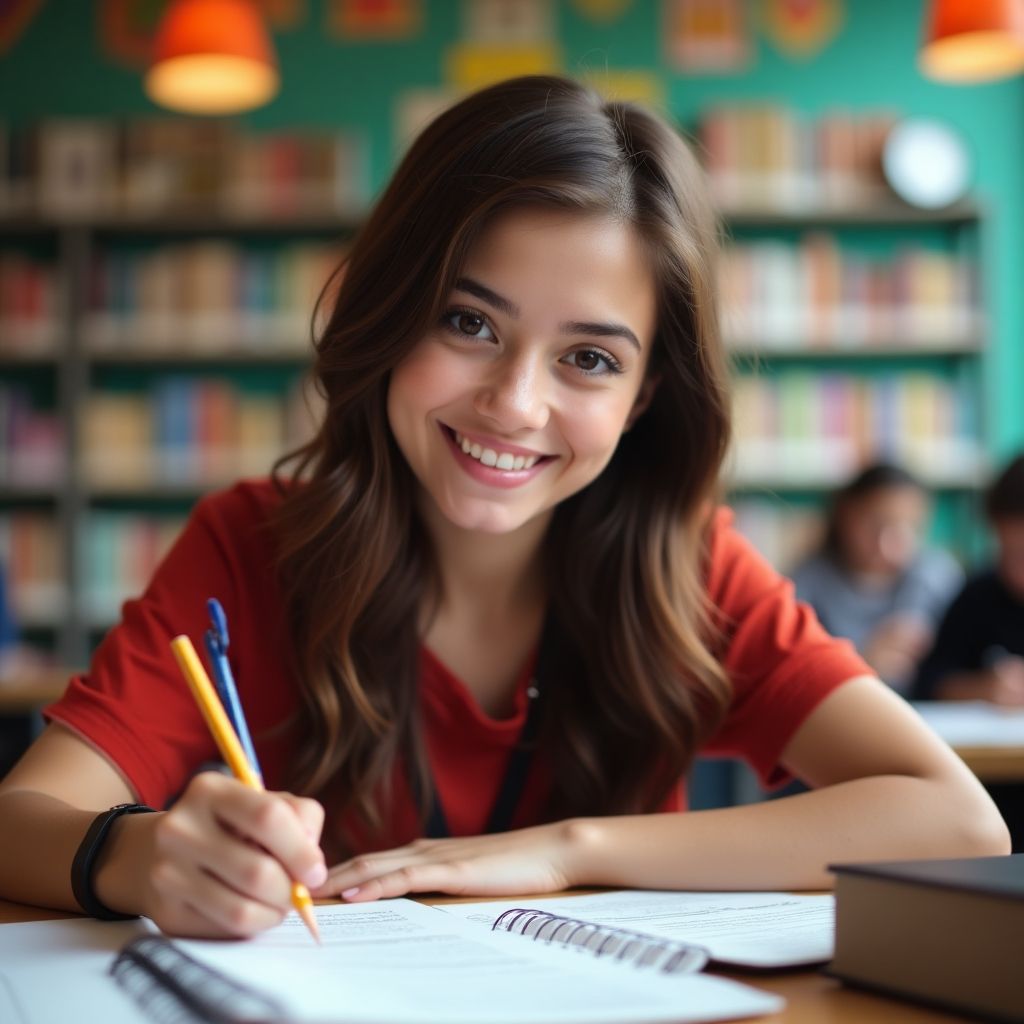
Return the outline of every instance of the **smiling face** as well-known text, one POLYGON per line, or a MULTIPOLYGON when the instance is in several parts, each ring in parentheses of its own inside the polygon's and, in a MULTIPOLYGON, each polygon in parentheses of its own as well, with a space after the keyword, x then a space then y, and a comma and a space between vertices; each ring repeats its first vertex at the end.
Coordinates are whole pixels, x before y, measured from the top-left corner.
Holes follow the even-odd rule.
POLYGON ((512 211, 492 222, 472 248, 439 322, 393 371, 387 396, 390 427, 425 496, 448 521, 460 529, 499 534, 511 532, 543 515, 596 478, 609 461, 635 407, 638 414, 650 389, 643 384, 656 324, 655 282, 633 229, 615 219, 531 208, 512 211))

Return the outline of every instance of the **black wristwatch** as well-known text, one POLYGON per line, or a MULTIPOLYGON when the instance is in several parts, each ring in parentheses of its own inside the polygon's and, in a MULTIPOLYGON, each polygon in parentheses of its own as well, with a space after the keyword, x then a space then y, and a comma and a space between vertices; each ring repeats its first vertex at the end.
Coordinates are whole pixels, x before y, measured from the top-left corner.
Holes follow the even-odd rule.
POLYGON ((125 803, 117 805, 99 814, 92 822, 76 852, 71 867, 71 885, 74 896, 84 912, 92 917, 103 920, 126 920, 139 916, 116 912, 104 905, 95 894, 93 886, 93 877, 98 857, 112 825, 121 815, 151 812, 155 809, 146 805, 125 803))

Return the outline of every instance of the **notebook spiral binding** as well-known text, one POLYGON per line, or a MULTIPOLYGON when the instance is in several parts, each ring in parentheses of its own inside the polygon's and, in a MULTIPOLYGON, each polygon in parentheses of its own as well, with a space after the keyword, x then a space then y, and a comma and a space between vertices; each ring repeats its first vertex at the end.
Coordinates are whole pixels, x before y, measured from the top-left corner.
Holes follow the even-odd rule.
POLYGON ((153 1021, 163 1024, 270 1024, 285 1017, 285 1010, 275 1001, 198 962, 161 935, 147 935, 133 940, 120 952, 109 972, 153 1021))
POLYGON ((604 926, 535 909, 512 908, 499 915, 492 925, 492 930, 502 930, 530 937, 535 941, 556 943, 601 957, 610 957, 616 960, 629 963, 638 968, 652 969, 665 974, 686 974, 699 971, 710 960, 710 952, 704 947, 671 940, 661 940, 629 929, 604 926))

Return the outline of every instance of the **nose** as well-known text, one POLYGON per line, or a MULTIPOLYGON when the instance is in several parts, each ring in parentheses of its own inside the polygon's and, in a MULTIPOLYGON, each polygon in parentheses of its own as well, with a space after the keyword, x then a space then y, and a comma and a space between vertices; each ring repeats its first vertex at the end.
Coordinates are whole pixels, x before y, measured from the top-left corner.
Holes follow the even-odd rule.
POLYGON ((518 356, 511 354, 494 362, 477 392, 474 404, 478 413, 492 421, 502 432, 511 434, 517 431, 538 430, 546 426, 550 413, 548 389, 550 383, 543 360, 536 354, 524 353, 518 356))

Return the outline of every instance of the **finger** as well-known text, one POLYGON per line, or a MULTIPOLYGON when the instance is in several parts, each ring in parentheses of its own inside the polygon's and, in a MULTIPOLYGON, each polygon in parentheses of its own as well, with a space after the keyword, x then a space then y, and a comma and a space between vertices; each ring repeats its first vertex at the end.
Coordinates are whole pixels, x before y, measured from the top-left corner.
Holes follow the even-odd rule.
POLYGON ((246 897, 226 885, 219 879, 200 869, 190 869, 165 860, 154 869, 153 886, 159 897, 154 919, 161 929, 173 934, 201 937, 246 937, 280 923, 287 911, 246 897))
POLYGON ((282 864, 275 858, 230 827, 215 821, 211 827, 193 816, 171 813, 158 827, 156 846, 162 859, 181 865, 192 865, 218 878, 239 893, 279 908, 287 908, 290 898, 291 880, 282 864))
POLYGON ((356 903, 367 902, 382 898, 392 898, 412 892, 442 892, 454 895, 462 895, 467 889, 465 866, 459 862, 430 863, 410 864, 352 886, 340 893, 346 901, 356 903))
POLYGON ((311 798, 299 797, 289 793, 281 792, 275 794, 288 804, 299 819, 311 839, 318 845, 321 837, 325 816, 324 808, 319 802, 311 798))
POLYGON ((242 836, 264 849, 282 865, 288 877, 312 886, 321 885, 326 876, 326 867, 322 853, 316 841, 311 838, 301 818, 289 804, 277 794, 251 790, 238 784, 237 791, 232 789, 232 798, 211 804, 211 811, 219 821, 242 836))

